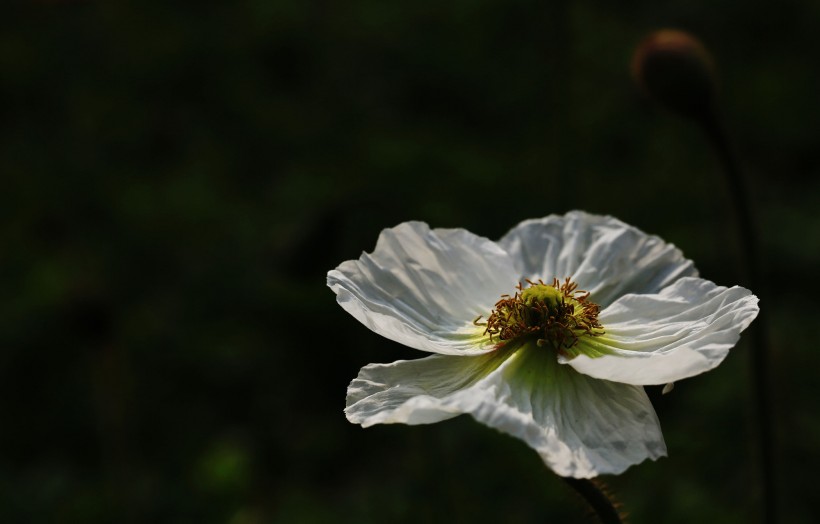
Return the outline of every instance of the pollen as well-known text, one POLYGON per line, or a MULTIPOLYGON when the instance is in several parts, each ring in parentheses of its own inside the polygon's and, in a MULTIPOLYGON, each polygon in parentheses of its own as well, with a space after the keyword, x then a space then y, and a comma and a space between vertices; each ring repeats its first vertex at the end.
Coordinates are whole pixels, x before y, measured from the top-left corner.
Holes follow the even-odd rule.
POLYGON ((526 287, 519 283, 513 296, 503 295, 495 305, 486 323, 480 323, 480 317, 475 320, 474 324, 485 326, 484 334, 501 346, 514 341, 518 342, 533 341, 540 347, 548 347, 560 352, 565 352, 575 346, 581 337, 593 337, 603 335, 604 331, 598 320, 599 306, 588 299, 590 293, 577 289, 577 284, 566 278, 563 282, 555 278, 550 286, 539 279, 536 283, 528 280, 526 287))

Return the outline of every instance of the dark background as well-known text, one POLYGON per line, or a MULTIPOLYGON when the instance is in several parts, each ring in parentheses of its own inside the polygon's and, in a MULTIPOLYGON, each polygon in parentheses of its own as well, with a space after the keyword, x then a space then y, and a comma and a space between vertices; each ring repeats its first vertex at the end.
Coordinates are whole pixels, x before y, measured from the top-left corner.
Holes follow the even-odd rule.
MULTIPOLYGON (((380 230, 411 218, 498 238, 520 220, 575 209, 611 214, 678 245, 706 277, 726 286, 744 281, 730 194, 712 150, 696 127, 641 98, 628 74, 632 49, 651 30, 669 26, 690 30, 707 44, 719 65, 722 108, 747 175, 762 246, 766 289, 760 290, 770 326, 780 511, 784 522, 810 523, 820 438, 817 331, 820 185, 817 175, 820 2, 640 1, 619 8, 605 1, 266 1, 161 3, 54 1, 9 2, 0 15, 0 274, 0 522, 156 522, 193 523, 576 522, 586 508, 525 444, 464 418, 430 426, 382 426, 364 430, 345 421, 343 410, 346 385, 364 364, 423 356, 368 331, 336 305, 325 272, 373 247, 380 230)), ((607 480, 635 522, 755 522, 761 497, 747 335, 716 371, 679 383, 670 396, 649 388, 664 429, 670 456, 607 480)))

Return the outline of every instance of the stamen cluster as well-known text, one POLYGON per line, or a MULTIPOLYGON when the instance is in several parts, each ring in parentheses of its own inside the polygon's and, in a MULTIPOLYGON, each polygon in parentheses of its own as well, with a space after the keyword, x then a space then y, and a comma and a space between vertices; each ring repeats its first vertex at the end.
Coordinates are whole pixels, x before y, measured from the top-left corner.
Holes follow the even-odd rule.
POLYGON ((567 278, 562 282, 555 278, 550 286, 540 280, 536 283, 528 280, 526 289, 520 282, 516 287, 518 291, 512 296, 505 294, 495 305, 486 323, 481 323, 479 316, 473 323, 486 326, 484 334, 489 336, 491 341, 497 338, 501 344, 527 337, 534 337, 538 346, 548 345, 559 351, 572 348, 582 335, 597 336, 604 334, 598 321, 599 306, 588 300, 589 292, 577 290, 577 284, 567 278))

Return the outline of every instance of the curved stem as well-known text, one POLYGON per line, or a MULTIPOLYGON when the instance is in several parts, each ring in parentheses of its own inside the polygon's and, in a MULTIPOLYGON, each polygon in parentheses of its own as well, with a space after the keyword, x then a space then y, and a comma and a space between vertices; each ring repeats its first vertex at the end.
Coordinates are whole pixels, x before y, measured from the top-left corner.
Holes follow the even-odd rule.
POLYGON ((615 506, 605 492, 596 485, 596 483, 588 479, 580 479, 565 477, 561 477, 565 482, 584 498, 597 515, 602 524, 620 524, 622 520, 615 506))
MULTIPOLYGON (((770 389, 767 322, 765 307, 760 310, 758 320, 752 326, 752 379, 754 386, 754 399, 758 425, 763 497, 763 521, 768 524, 776 523, 776 508, 774 451, 773 412, 770 389)), ((749 200, 746 184, 737 159, 729 142, 727 134, 720 122, 715 111, 709 111, 699 121, 705 133, 711 142, 718 156, 730 188, 736 213, 742 252, 746 268, 746 279, 749 287, 760 297, 765 293, 761 273, 755 223, 749 200)))

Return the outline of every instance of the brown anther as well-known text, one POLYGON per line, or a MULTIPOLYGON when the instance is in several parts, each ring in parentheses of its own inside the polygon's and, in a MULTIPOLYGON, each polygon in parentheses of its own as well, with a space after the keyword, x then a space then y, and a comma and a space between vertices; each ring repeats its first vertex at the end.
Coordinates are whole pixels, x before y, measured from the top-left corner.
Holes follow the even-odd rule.
MULTIPOLYGON (((538 291, 528 294, 526 301, 522 296, 526 290, 520 282, 516 287, 517 291, 513 296, 503 295, 495 305, 486 323, 478 323, 480 316, 474 320, 473 324, 486 326, 484 332, 493 342, 497 336, 499 345, 512 340, 535 335, 536 345, 541 346, 549 344, 558 351, 571 348, 578 343, 579 337, 584 335, 597 336, 604 334, 598 321, 599 306, 589 301, 589 291, 577 290, 578 285, 567 278, 561 281, 554 277, 551 287, 560 292, 560 302, 553 292, 539 295, 538 291)), ((536 282, 527 279, 528 289, 535 287, 548 287, 541 279, 536 282)))

